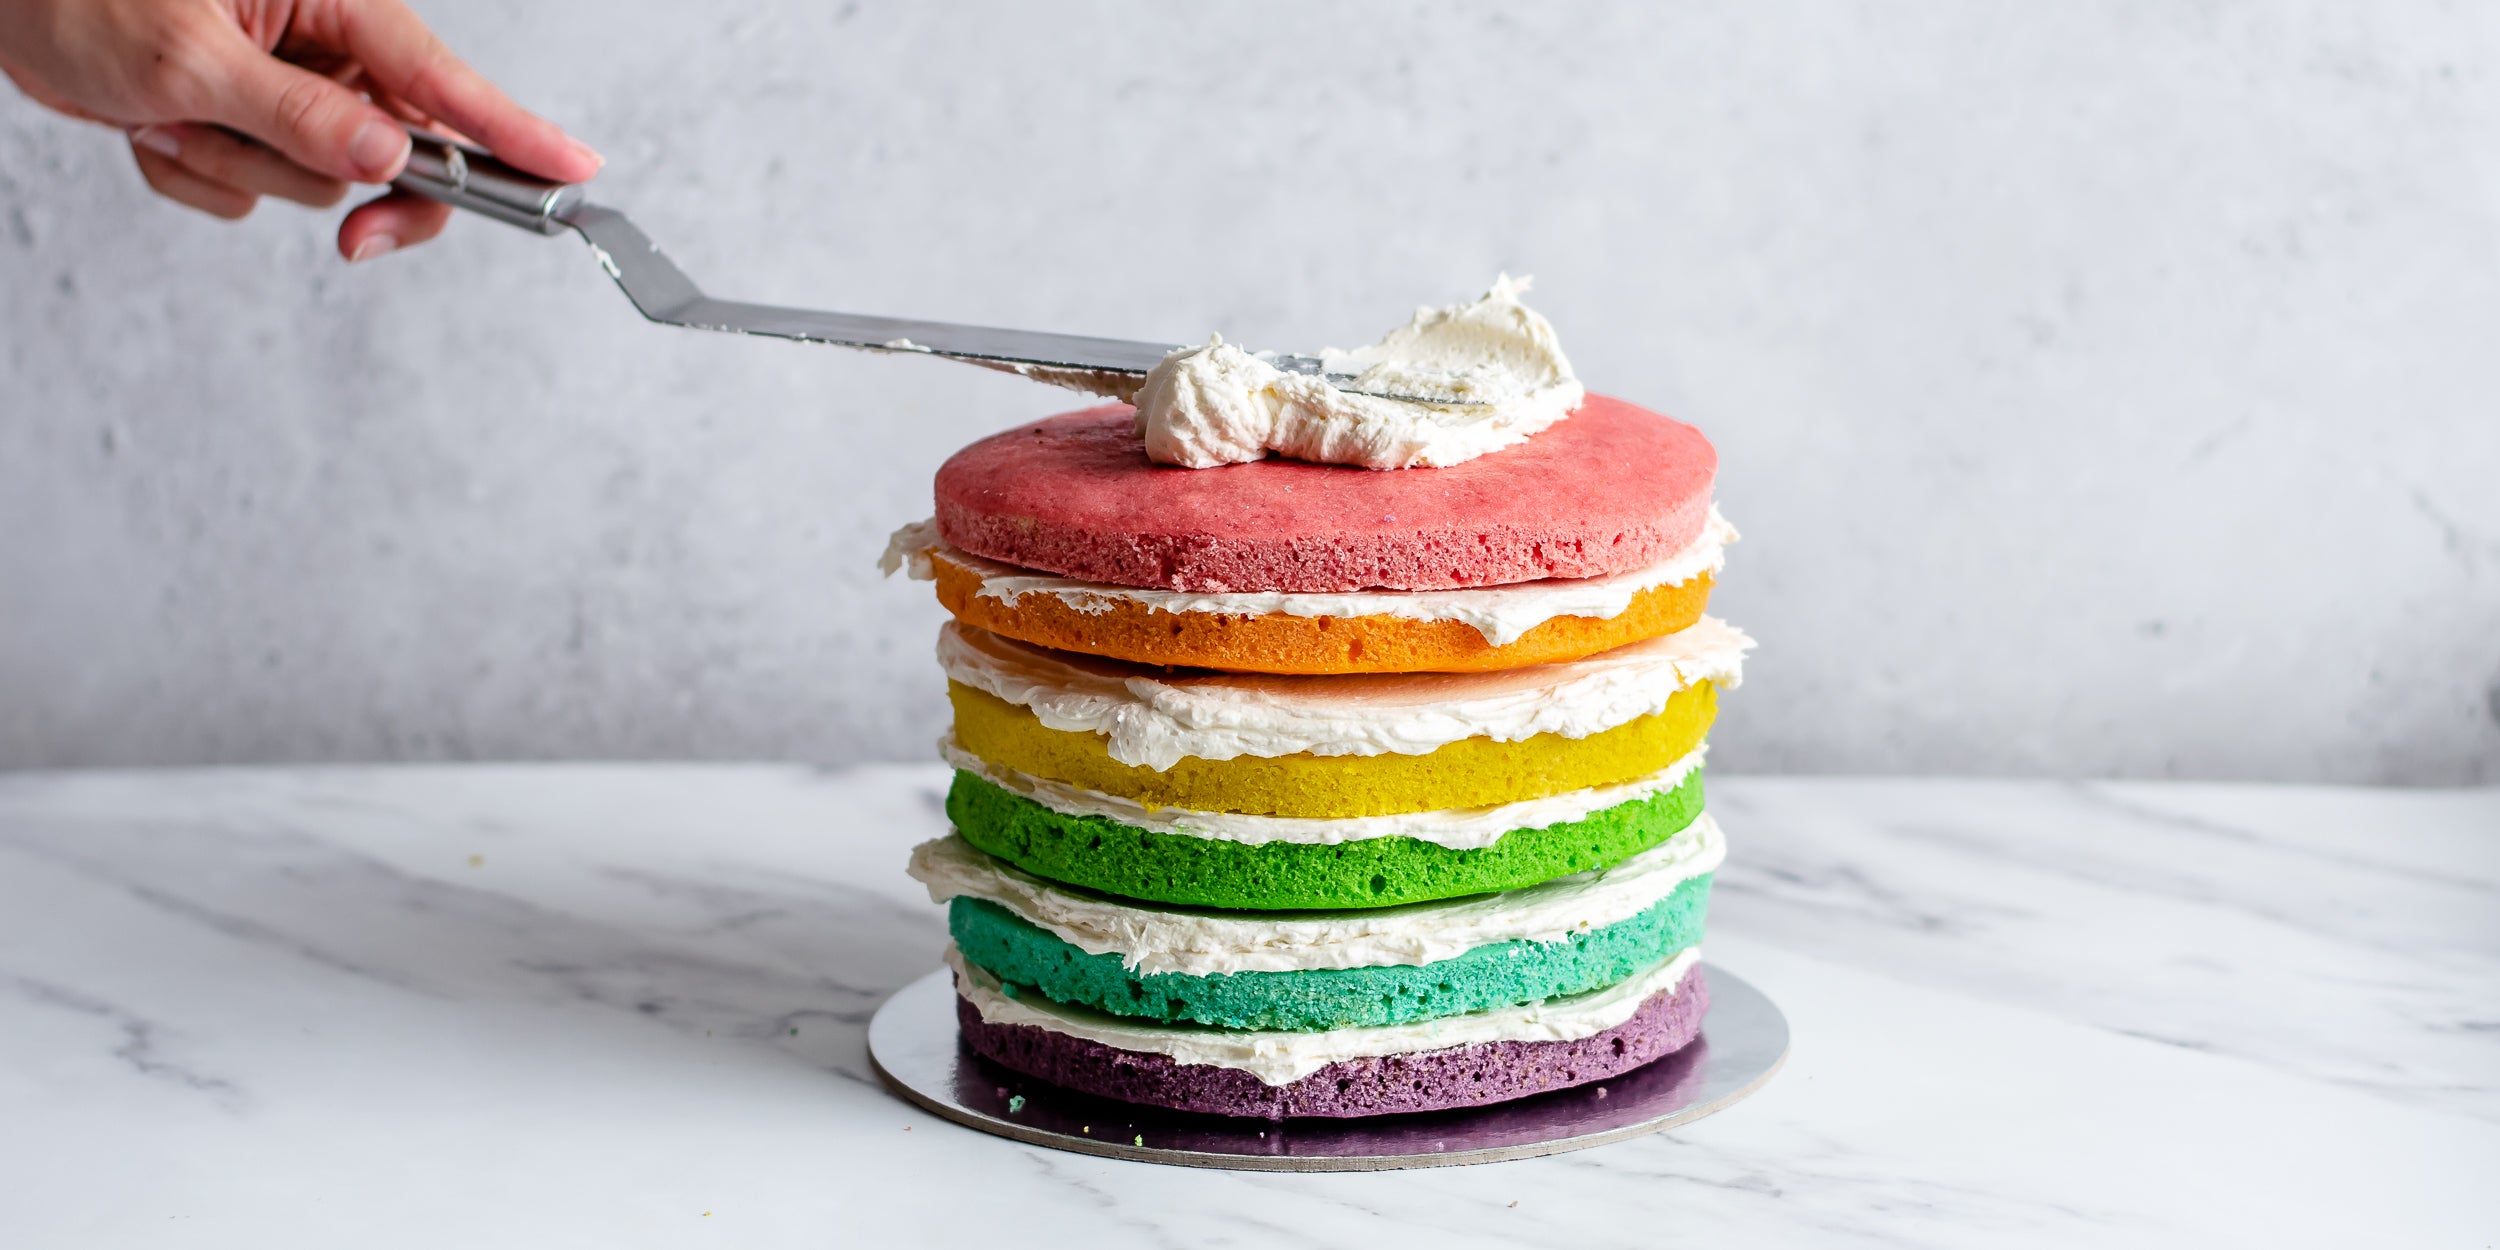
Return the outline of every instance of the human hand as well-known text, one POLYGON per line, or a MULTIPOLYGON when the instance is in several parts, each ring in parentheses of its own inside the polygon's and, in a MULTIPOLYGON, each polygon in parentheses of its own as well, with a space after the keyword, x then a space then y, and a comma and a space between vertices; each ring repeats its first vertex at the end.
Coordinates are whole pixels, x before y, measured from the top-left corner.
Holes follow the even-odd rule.
MULTIPOLYGON (((0 69, 37 103, 64 114, 123 128, 146 182, 169 199, 228 219, 241 218, 265 194, 321 208, 337 203, 352 183, 387 183, 400 172, 410 150, 402 119, 471 139, 514 166, 553 180, 578 183, 594 175, 603 158, 552 124, 524 110, 450 52, 401 0, 0 0, 0 69)), ((365 260, 436 236, 452 214, 448 205, 396 190, 355 208, 340 225, 338 250, 350 260, 365 260)))

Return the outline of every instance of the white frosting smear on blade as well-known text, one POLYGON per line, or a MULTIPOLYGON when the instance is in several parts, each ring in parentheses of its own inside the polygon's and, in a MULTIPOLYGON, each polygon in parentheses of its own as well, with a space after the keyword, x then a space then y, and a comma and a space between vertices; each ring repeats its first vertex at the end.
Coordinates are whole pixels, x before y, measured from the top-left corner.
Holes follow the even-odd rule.
POLYGON ((1154 462, 1197 468, 1254 461, 1273 453, 1308 461, 1384 469, 1451 466, 1518 443, 1567 416, 1585 397, 1550 323, 1518 300, 1530 282, 1502 275, 1485 295, 1472 303, 1419 310, 1410 322, 1368 348, 1321 353, 1328 372, 1356 374, 1358 394, 1338 390, 1320 377, 1287 373, 1222 339, 1175 351, 1154 368, 1135 392, 1136 428, 1154 462))
POLYGON ((1699 962, 1699 947, 1690 948, 1653 968, 1603 989, 1542 1002, 1408 1024, 1305 1032, 1223 1030, 1202 1026, 1146 1024, 1031 995, 1009 998, 987 972, 967 964, 951 943, 944 956, 954 971, 957 991, 989 1024, 1030 1026, 1123 1050, 1163 1055, 1180 1064, 1222 1067, 1248 1071, 1269 1086, 1286 1085, 1334 1063, 1362 1058, 1436 1051, 1495 1042, 1570 1041, 1597 1035, 1629 1021, 1650 997, 1675 989, 1699 962))
POLYGON ((913 577, 927 581, 935 577, 933 559, 942 559, 982 577, 977 594, 1012 606, 1025 595, 1048 594, 1080 612, 1099 614, 1125 603, 1161 612, 1252 616, 1278 614, 1308 618, 1383 616, 1416 621, 1457 621, 1475 628, 1490 646, 1507 646, 1546 621, 1566 616, 1611 620, 1625 612, 1641 593, 1659 587, 1681 585, 1700 575, 1716 576, 1724 566, 1726 546, 1738 540, 1737 531, 1713 508, 1701 534, 1683 549, 1649 568, 1597 579, 1558 579, 1439 591, 1197 593, 1121 586, 1063 578, 961 552, 938 540, 931 522, 923 522, 897 530, 880 565, 889 575, 908 566, 913 577))
POLYGON ((1245 756, 1425 754, 1457 740, 1480 737, 1508 743, 1547 733, 1581 739, 1661 711, 1675 694, 1704 680, 1733 688, 1752 639, 1719 619, 1707 616, 1683 630, 1575 661, 1479 673, 1297 676, 1209 673, 1187 675, 1095 657, 1049 651, 950 621, 939 632, 938 658, 949 679, 1028 709, 1047 728, 1104 735, 1109 756, 1123 764, 1167 771, 1185 757, 1219 761, 1245 756))
POLYGON ((1582 873, 1507 892, 1373 910, 1263 914, 1183 908, 1143 907, 1045 882, 980 852, 955 834, 915 847, 908 870, 939 904, 961 895, 989 900, 1091 955, 1115 954, 1133 973, 1202 975, 1430 965, 1484 946, 1515 941, 1558 942, 1630 919, 1661 903, 1683 882, 1715 870, 1725 857, 1725 841, 1715 822, 1706 813, 1665 842, 1605 869, 1582 873))
POLYGON ((1706 748, 1698 748, 1663 771, 1636 780, 1485 807, 1335 818, 1285 817, 1147 806, 1132 799, 1092 791, 998 766, 960 748, 950 735, 940 740, 940 751, 950 765, 1067 817, 1097 816, 1152 832, 1253 845, 1274 842, 1322 846, 1390 836, 1409 837, 1457 851, 1490 847, 1508 832, 1580 820, 1594 813, 1676 789, 1701 765, 1706 748))

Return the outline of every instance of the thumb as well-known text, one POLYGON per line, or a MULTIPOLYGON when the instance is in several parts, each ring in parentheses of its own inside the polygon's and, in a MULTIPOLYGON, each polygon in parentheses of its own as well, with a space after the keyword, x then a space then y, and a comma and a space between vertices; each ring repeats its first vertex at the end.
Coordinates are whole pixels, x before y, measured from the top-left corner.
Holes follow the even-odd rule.
POLYGON ((208 103, 209 119, 251 135, 303 167, 351 182, 386 183, 402 170, 411 145, 407 133, 391 115, 348 88, 261 51, 237 33, 219 58, 224 72, 208 103))

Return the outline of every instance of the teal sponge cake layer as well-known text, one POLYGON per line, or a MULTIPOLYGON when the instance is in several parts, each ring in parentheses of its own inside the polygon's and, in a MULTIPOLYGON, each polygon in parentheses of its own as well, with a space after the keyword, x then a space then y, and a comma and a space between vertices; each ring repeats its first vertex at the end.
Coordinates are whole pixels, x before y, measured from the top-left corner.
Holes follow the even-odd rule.
POLYGON ((957 896, 950 905, 950 931, 963 957, 1008 984, 1035 988, 1047 998, 1120 1015, 1233 1029, 1304 1031, 1405 1024, 1576 994, 1617 983, 1699 942, 1711 879, 1705 874, 1682 881, 1667 898, 1631 918, 1548 942, 1520 939, 1474 947, 1455 957, 1425 964, 1206 975, 1133 972, 1116 953, 1090 954, 989 900, 957 896))
POLYGON ((1668 841, 1606 868, 1573 874, 1512 891, 1380 909, 1264 913, 1150 905, 1047 881, 991 857, 957 835, 917 847, 910 872, 950 907, 950 933, 961 962, 994 980, 1007 997, 1027 996, 1143 1026, 1210 1030, 1203 1034, 1287 1035, 1406 1028, 1427 1042, 1443 1024, 1573 999, 1639 978, 1696 949, 1724 839, 1706 814, 1668 841))
POLYGON ((1692 823, 1704 804, 1698 767, 1671 789, 1547 826, 1511 830, 1490 845, 1459 850, 1405 835, 1327 843, 1281 842, 1248 843, 1141 829, 1101 815, 1063 813, 959 769, 945 807, 957 831, 974 846, 1037 876, 1118 896, 1166 904, 1257 911, 1383 907, 1513 889, 1615 863, 1663 843, 1692 823))

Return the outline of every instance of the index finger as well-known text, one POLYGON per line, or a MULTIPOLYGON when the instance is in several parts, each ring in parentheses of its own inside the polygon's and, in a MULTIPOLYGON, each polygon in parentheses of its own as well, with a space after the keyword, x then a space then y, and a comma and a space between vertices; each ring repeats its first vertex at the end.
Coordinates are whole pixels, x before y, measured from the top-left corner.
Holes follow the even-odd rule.
POLYGON ((315 6, 299 18, 314 38, 354 57, 377 87, 464 132, 506 162, 541 176, 565 182, 585 181, 597 173, 603 158, 555 125, 521 108, 498 88, 454 55, 401 0, 342 0, 331 6, 315 6))

